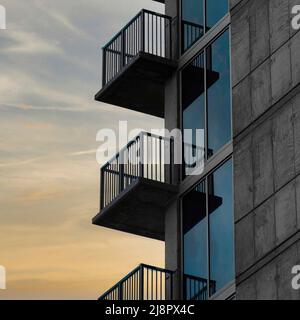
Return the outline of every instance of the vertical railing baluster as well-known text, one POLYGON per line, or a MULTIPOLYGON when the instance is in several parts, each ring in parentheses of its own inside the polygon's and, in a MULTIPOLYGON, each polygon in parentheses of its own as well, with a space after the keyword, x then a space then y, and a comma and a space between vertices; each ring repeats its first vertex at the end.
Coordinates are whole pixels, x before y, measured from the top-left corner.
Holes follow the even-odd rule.
POLYGON ((141 133, 140 136, 140 152, 139 173, 139 177, 144 177, 144 161, 145 163, 144 154, 144 133, 141 133))
POLYGON ((120 62, 120 71, 125 65, 125 49, 126 43, 125 30, 122 30, 121 35, 121 45, 120 62))
POLYGON ((170 285, 170 299, 173 300, 173 280, 174 282, 173 276, 175 275, 171 274, 170 275, 171 282, 170 285))
POLYGON ((150 53, 150 17, 149 13, 147 13, 148 25, 148 36, 147 40, 148 44, 147 52, 150 53))
POLYGON ((123 151, 120 155, 119 160, 119 193, 121 193, 122 192, 124 187, 123 188, 124 184, 124 153, 123 151))
POLYGON ((146 11, 142 10, 141 15, 141 51, 144 52, 145 52, 145 12, 146 11))
POLYGON ((144 300, 144 269, 143 265, 140 266, 139 275, 139 300, 144 300))
POLYGON ((102 210, 103 209, 105 204, 104 203, 104 190, 105 192, 104 182, 105 172, 103 167, 100 171, 101 171, 100 178, 100 196, 101 194, 100 199, 100 210, 102 210))
POLYGON ((106 67, 107 69, 106 60, 106 51, 105 47, 102 51, 102 55, 103 53, 102 58, 102 85, 105 86, 106 84, 106 67))
MULTIPOLYGON (((143 52, 167 58, 172 58, 172 21, 170 17, 164 16, 150 12, 146 10, 142 10, 139 15, 136 16, 129 25, 120 31, 120 33, 106 46, 102 49, 102 84, 104 86, 114 78, 139 52, 143 52)), ((197 35, 194 34, 197 29, 190 31, 190 26, 186 28, 188 42, 192 42, 197 35)))

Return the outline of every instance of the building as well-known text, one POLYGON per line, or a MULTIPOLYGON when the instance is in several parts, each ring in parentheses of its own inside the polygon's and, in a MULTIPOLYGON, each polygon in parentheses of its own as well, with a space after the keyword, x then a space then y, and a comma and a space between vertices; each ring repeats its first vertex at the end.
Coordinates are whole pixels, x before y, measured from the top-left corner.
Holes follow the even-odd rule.
POLYGON ((291 9, 297 0, 207 0, 159 0, 165 4, 166 16, 143 10, 103 48, 103 89, 95 96, 97 100, 164 118, 166 129, 198 129, 200 140, 192 134, 192 143, 187 144, 184 136, 183 149, 194 157, 200 149, 205 164, 197 174, 193 174, 197 163, 185 160, 182 166, 174 161, 176 156, 174 139, 143 133, 130 143, 110 162, 101 169, 101 211, 93 220, 94 224, 165 241, 166 255, 166 270, 141 265, 104 295, 100 299, 183 299, 191 300, 222 299, 300 299, 300 292, 293 289, 291 283, 293 276, 291 272, 294 265, 300 264, 300 125, 300 33, 291 28, 291 9), (141 159, 147 153, 148 162, 140 161, 136 164, 121 164, 128 154, 137 154, 137 149, 141 159), (152 163, 154 157, 159 157, 159 161, 152 163))

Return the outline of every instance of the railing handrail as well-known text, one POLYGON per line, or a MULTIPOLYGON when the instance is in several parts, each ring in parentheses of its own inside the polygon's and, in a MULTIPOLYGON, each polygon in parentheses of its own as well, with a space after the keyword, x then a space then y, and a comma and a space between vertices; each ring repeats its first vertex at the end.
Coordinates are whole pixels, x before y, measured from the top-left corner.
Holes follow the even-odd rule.
POLYGON ((168 138, 168 137, 161 136, 151 133, 144 131, 142 131, 136 136, 132 139, 123 147, 108 161, 101 167, 101 171, 103 170, 115 160, 120 157, 121 154, 125 151, 133 144, 139 139, 140 139, 144 136, 147 136, 152 137, 157 139, 161 139, 168 142, 172 140, 173 139, 172 137, 168 138))
POLYGON ((184 278, 190 278, 188 279, 195 280, 200 282, 202 281, 206 283, 207 283, 207 279, 191 275, 185 274, 184 273, 184 278))
POLYGON ((141 52, 161 57, 167 59, 172 59, 172 38, 171 34, 172 30, 171 26, 172 22, 172 17, 159 13, 144 9, 142 9, 139 13, 134 16, 112 39, 102 47, 103 53, 103 73, 102 77, 103 87, 111 81, 132 61, 138 56, 141 52))
POLYGON ((204 26, 196 23, 185 20, 182 20, 183 25, 187 25, 195 27, 199 27, 197 28, 202 29, 204 30, 204 26))
POLYGON ((140 271, 146 269, 167 274, 172 277, 174 277, 173 276, 175 272, 170 270, 164 269, 159 267, 155 267, 150 265, 145 264, 141 264, 133 270, 124 277, 117 283, 112 287, 100 296, 99 300, 103 300, 110 294, 115 290, 121 287, 122 285, 123 284, 133 276, 140 271))
POLYGON ((167 15, 155 12, 150 10, 144 9, 142 9, 117 33, 113 38, 102 47, 102 49, 106 49, 107 47, 113 43, 113 41, 117 39, 122 33, 125 30, 140 16, 144 13, 146 13, 154 15, 159 17, 164 18, 170 21, 172 21, 172 17, 171 17, 167 15))
POLYGON ((145 264, 140 264, 139 267, 147 268, 148 269, 157 271, 171 274, 173 274, 176 272, 166 269, 162 268, 149 265, 145 264))
POLYGON ((163 183, 173 184, 173 178, 174 150, 174 138, 169 136, 165 137, 143 131, 129 142, 105 164, 100 168, 100 211, 110 204, 113 200, 117 198, 119 194, 140 178, 142 178, 163 183))
POLYGON ((112 292, 119 287, 121 283, 123 283, 136 273, 140 270, 140 265, 137 267, 125 276, 120 280, 112 287, 100 296, 99 300, 103 300, 101 299, 103 298, 112 292))
POLYGON ((108 46, 112 44, 114 40, 115 40, 121 35, 123 31, 127 29, 128 27, 129 26, 141 15, 142 11, 142 10, 138 12, 124 27, 108 42, 102 47, 102 49, 106 49, 108 46))

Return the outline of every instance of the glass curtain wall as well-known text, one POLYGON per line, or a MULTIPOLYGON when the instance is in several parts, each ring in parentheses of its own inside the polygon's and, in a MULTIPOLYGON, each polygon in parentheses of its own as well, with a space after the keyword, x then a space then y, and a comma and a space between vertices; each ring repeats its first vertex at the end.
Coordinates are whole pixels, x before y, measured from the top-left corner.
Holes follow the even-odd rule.
POLYGON ((217 23, 223 17, 228 13, 229 8, 228 4, 228 0, 182 0, 181 17, 182 15, 181 23, 182 31, 182 53, 186 51, 217 23))
POLYGON ((203 169, 204 161, 211 157, 232 139, 231 112, 231 90, 230 67, 230 46, 229 31, 227 30, 221 35, 182 70, 181 76, 182 96, 182 125, 184 140, 184 167, 183 177, 196 173, 201 174, 203 169))
POLYGON ((185 298, 188 300, 205 300, 216 293, 234 280, 235 273, 234 258, 234 235, 232 175, 232 161, 229 160, 205 179, 195 188, 183 197, 182 203, 183 209, 183 229, 184 251, 184 280, 185 298))

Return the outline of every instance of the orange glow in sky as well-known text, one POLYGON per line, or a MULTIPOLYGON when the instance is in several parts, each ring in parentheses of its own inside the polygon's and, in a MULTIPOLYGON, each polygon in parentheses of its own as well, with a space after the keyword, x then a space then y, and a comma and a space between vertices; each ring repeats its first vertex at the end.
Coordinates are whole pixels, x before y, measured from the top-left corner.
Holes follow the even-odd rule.
POLYGON ((0 299, 97 299, 102 292, 108 289, 140 263, 164 266, 164 243, 98 227, 92 225, 91 219, 99 210, 99 168, 95 156, 97 131, 102 128, 117 128, 119 120, 129 120, 129 126, 133 128, 140 127, 146 129, 163 127, 162 120, 95 102, 92 97, 101 87, 100 79, 101 47, 135 14, 143 7, 154 10, 161 10, 163 6, 150 0, 81 0, 76 2, 69 0, 36 1, 1 0, 7 11, 7 30, 0 30, 0 220, 0 264, 7 269, 7 290, 0 290, 0 299))

